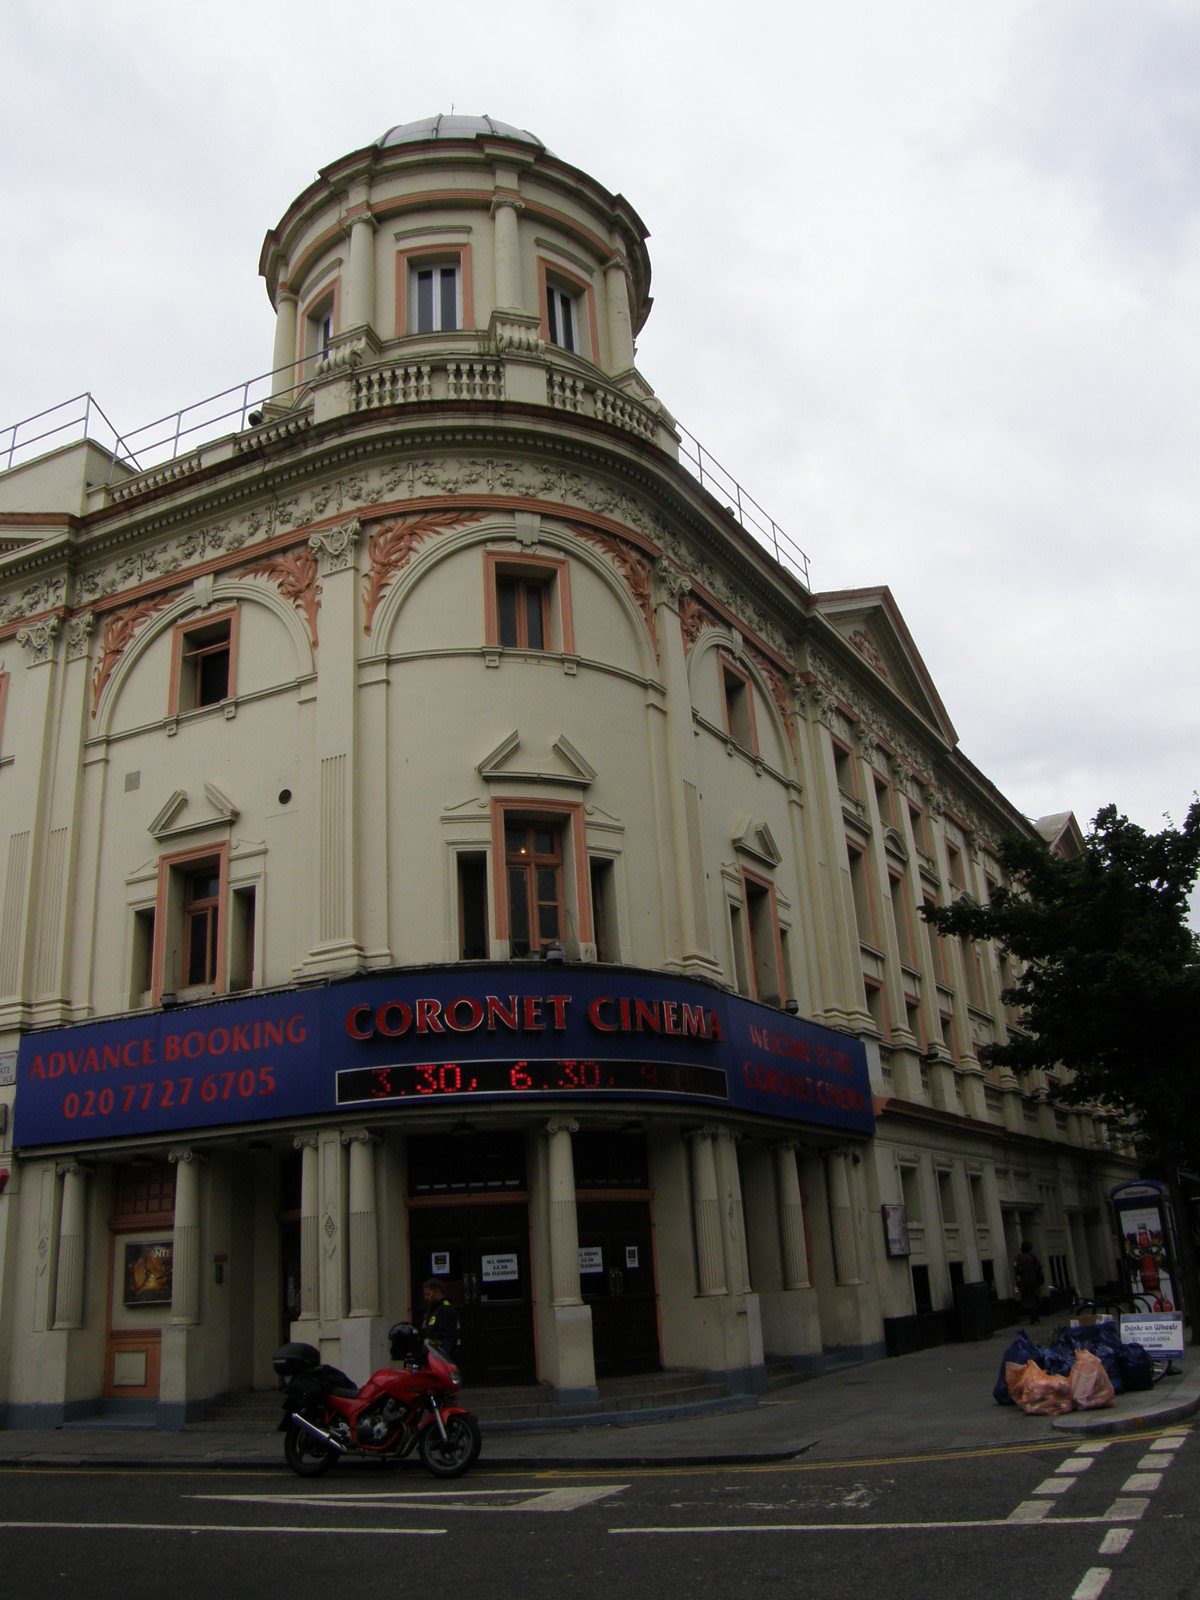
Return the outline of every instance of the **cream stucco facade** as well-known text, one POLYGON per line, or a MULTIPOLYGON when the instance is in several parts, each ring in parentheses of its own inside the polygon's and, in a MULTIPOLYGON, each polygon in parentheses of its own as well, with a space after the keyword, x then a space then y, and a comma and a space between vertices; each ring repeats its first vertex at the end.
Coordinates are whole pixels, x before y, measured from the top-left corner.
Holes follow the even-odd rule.
POLYGON ((931 940, 919 904, 990 892, 999 837, 1029 825, 968 760, 887 588, 816 594, 760 546, 680 462, 676 424, 635 368, 635 337, 651 307, 645 229, 627 202, 505 124, 454 117, 402 127, 326 168, 265 239, 260 265, 276 315, 273 395, 239 430, 142 472, 87 443, 0 473, 0 1169, 0 1412, 12 1426, 127 1405, 177 1425, 223 1391, 272 1386, 271 1350, 295 1332, 362 1379, 431 1268, 450 1278, 468 1324, 468 1374, 485 1383, 543 1381, 566 1403, 589 1400, 607 1374, 691 1366, 753 1390, 772 1359, 803 1369, 883 1354, 889 1334, 951 1308, 957 1283, 989 1280, 1003 1305, 1020 1235, 1082 1291, 1113 1273, 1103 1193, 1135 1170, 1118 1131, 979 1065, 978 1048, 1007 1028, 998 955, 931 940), (886 1253, 883 1207, 905 1206, 910 1254, 886 1253))

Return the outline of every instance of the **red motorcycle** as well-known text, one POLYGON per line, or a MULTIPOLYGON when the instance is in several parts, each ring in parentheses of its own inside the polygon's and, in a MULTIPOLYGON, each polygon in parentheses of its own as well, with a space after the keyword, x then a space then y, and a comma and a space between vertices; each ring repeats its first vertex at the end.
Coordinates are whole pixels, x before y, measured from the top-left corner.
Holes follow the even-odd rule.
POLYGON ((464 1474, 479 1456, 481 1441, 477 1418, 459 1405, 444 1403, 462 1384, 458 1367, 425 1341, 411 1324, 400 1323, 388 1330, 391 1359, 401 1365, 378 1369, 360 1389, 341 1370, 321 1363, 318 1349, 303 1343, 287 1343, 275 1351, 273 1370, 286 1381, 283 1420, 285 1462, 298 1474, 309 1478, 326 1472, 343 1454, 399 1461, 416 1449, 423 1465, 437 1477, 452 1478, 464 1474))

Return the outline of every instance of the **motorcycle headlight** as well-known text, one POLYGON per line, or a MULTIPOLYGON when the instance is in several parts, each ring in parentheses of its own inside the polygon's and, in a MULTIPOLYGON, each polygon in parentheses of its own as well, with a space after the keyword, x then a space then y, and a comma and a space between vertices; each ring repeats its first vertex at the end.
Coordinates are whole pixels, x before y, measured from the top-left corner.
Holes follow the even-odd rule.
POLYGON ((461 1386, 462 1381, 460 1372, 456 1365, 449 1364, 449 1374, 452 1385, 456 1388, 461 1386))

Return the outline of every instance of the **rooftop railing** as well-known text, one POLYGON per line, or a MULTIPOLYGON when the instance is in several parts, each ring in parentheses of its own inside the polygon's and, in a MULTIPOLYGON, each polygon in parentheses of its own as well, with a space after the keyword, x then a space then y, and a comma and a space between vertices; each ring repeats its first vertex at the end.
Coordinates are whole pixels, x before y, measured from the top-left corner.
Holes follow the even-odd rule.
MULTIPOLYGON (((285 385, 282 395, 274 384, 278 369, 253 377, 121 435, 89 391, 0 430, 0 473, 66 445, 91 439, 110 454, 109 486, 121 469, 137 474, 173 461, 205 442, 260 423, 262 406, 270 398, 284 402, 297 386, 285 385)), ((809 587, 809 557, 726 468, 682 425, 675 423, 680 439, 680 459, 702 486, 733 514, 741 526, 805 587, 809 587)))

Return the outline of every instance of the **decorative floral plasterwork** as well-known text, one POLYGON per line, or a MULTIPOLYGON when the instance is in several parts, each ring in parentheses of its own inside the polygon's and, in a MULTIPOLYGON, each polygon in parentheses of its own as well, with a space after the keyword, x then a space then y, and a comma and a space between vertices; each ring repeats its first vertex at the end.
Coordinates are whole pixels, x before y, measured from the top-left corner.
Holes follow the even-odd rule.
POLYGON ((95 717, 102 691, 126 647, 138 629, 148 618, 167 604, 176 596, 174 591, 146 597, 123 610, 112 613, 106 618, 103 629, 101 655, 94 670, 91 715, 95 717))
POLYGON ((0 625, 24 617, 33 615, 59 607, 65 602, 65 579, 54 578, 28 586, 23 591, 0 602, 0 625))
POLYGON ((307 622, 311 645, 315 651, 318 644, 317 615, 321 602, 321 586, 317 581, 317 564, 315 556, 310 549, 299 547, 288 551, 282 552, 257 565, 243 569, 247 576, 261 576, 275 582, 284 598, 290 601, 302 614, 307 622))
POLYGON ((887 681, 888 675, 882 656, 870 635, 865 629, 857 629, 849 635, 849 642, 875 671, 887 681))
POLYGON ((324 554, 327 573, 331 574, 348 568, 353 564, 355 550, 361 534, 362 526, 360 519, 356 516, 339 525, 315 532, 309 536, 308 546, 313 555, 324 554))
POLYGON ((483 513, 470 514, 454 511, 450 512, 422 512, 396 518, 381 525, 368 539, 369 570, 364 581, 363 599, 364 615, 364 633, 369 634, 376 609, 392 581, 408 562, 416 546, 430 536, 479 520, 483 513))
POLYGON ((75 660, 86 656, 88 652, 90 636, 94 628, 95 616, 93 612, 88 611, 69 618, 66 627, 66 654, 68 660, 75 660))
POLYGON ((657 660, 659 654, 650 584, 650 566, 632 544, 613 535, 577 525, 573 531, 581 538, 603 550, 612 560, 624 579, 645 620, 657 660))
POLYGON ((18 629, 16 633, 16 642, 29 652, 34 663, 41 663, 49 659, 60 628, 60 618, 56 615, 40 618, 36 623, 18 629))
POLYGON ((691 591, 691 580, 684 574, 680 572, 668 561, 660 557, 655 564, 654 573, 669 601, 676 604, 691 591))

